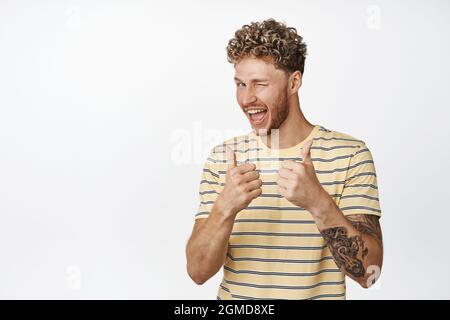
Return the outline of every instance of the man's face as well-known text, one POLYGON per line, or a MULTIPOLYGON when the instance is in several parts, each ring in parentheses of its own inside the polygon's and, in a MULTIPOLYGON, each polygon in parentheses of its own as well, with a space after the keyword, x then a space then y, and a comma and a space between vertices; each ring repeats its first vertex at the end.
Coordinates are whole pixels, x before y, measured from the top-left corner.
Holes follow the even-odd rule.
POLYGON ((261 59, 248 57, 241 60, 235 66, 236 97, 239 104, 249 120, 252 127, 257 134, 270 134, 271 129, 278 129, 289 114, 287 89, 288 87, 288 76, 284 71, 275 68, 274 64, 265 61, 261 59))

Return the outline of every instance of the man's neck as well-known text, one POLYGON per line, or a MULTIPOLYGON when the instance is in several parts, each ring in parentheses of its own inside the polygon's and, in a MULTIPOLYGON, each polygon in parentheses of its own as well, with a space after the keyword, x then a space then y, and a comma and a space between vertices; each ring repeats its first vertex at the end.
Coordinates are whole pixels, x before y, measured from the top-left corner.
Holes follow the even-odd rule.
POLYGON ((278 135, 273 133, 267 136, 267 139, 263 139, 269 148, 274 148, 279 149, 288 148, 294 146, 298 144, 308 137, 314 127, 304 116, 299 106, 292 106, 288 116, 278 130, 278 135), (278 142, 274 139, 279 139, 278 142))

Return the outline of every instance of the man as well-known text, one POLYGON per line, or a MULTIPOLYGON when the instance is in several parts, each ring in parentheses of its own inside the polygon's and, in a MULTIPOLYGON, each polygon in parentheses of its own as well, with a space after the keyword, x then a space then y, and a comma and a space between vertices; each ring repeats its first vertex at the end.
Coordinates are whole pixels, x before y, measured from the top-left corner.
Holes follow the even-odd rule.
POLYGON ((243 26, 229 42, 227 49, 228 61, 234 64, 237 101, 254 129, 249 133, 226 141, 212 150, 205 164, 200 185, 200 204, 192 234, 186 248, 188 274, 196 284, 203 284, 223 266, 223 279, 218 290, 217 299, 345 299, 345 275, 351 278, 365 288, 370 287, 380 275, 383 254, 381 229, 379 223, 380 209, 375 168, 371 153, 364 142, 351 136, 308 123, 300 108, 298 92, 301 85, 306 53, 306 46, 296 30, 274 20, 270 19, 243 26))

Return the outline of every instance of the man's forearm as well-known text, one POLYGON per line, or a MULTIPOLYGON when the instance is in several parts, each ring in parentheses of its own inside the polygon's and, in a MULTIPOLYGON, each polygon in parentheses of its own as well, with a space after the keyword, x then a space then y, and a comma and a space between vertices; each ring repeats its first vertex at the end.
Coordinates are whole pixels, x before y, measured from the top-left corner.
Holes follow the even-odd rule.
POLYGON ((225 260, 228 248, 228 243, 234 222, 234 215, 228 215, 228 217, 222 213, 215 203, 204 226, 189 239, 186 250, 187 258, 187 266, 188 272, 196 283, 201 284, 205 282, 215 274, 222 266, 225 260))
POLYGON ((381 230, 378 229, 371 224, 371 220, 365 221, 359 221, 350 217, 365 216, 359 215, 345 217, 340 209, 328 194, 327 197, 323 197, 318 207, 310 210, 315 220, 317 226, 324 238, 331 252, 338 267, 347 275, 356 281, 364 288, 370 287, 379 275, 381 270, 383 254, 381 234, 381 230))

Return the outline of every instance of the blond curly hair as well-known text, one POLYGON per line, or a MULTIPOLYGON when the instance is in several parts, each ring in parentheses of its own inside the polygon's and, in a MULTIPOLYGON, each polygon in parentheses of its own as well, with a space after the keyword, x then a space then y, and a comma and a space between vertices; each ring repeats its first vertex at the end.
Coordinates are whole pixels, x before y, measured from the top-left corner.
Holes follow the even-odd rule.
POLYGON ((297 30, 292 27, 287 27, 285 23, 279 22, 271 18, 260 22, 251 22, 250 25, 243 25, 241 29, 237 30, 233 38, 229 40, 228 45, 226 49, 228 62, 235 64, 245 57, 253 57, 271 60, 277 68, 290 72, 298 70, 303 74, 304 70, 305 60, 307 53, 306 45, 301 36, 297 34, 297 30))

